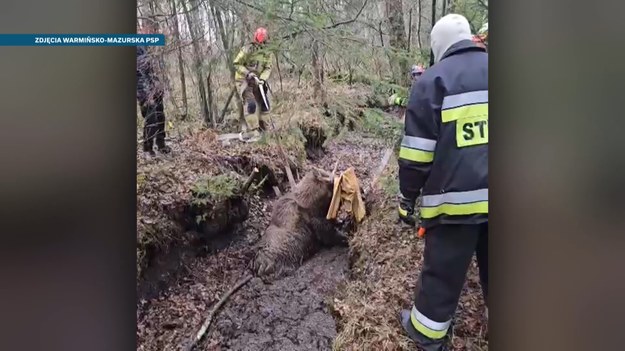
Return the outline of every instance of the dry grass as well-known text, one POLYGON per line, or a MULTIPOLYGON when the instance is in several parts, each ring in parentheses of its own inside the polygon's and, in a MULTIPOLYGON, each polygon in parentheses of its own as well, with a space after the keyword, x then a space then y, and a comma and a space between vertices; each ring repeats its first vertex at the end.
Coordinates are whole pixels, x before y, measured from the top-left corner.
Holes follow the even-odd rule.
MULTIPOLYGON (((416 282, 421 264, 423 241, 418 239, 415 229, 400 225, 397 219, 395 197, 397 164, 396 160, 391 160, 384 177, 381 181, 382 186, 373 194, 376 199, 371 212, 372 214, 350 240, 352 268, 352 278, 343 288, 333 302, 332 306, 338 317, 339 332, 332 349, 344 351, 361 350, 391 351, 400 350, 414 350, 414 344, 405 336, 398 319, 400 309, 411 307, 416 282)), ((453 340, 454 350, 487 350, 487 343, 480 334, 482 327, 481 314, 482 308, 481 295, 477 281, 475 267, 472 267, 460 304, 456 326, 456 335, 453 340)))

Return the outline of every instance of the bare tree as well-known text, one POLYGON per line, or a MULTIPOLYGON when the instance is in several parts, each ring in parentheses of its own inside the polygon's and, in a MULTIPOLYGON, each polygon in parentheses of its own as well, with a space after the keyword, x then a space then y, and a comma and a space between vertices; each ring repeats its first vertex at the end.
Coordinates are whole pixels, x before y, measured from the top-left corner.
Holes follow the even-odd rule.
POLYGON ((357 81, 391 83, 407 86, 409 77, 407 72, 411 63, 426 61, 429 51, 429 33, 438 16, 453 12, 462 13, 468 18, 474 30, 487 21, 487 2, 483 0, 417 0, 414 4, 398 0, 377 1, 361 0, 139 0, 138 15, 141 19, 149 18, 157 21, 168 36, 166 47, 159 50, 163 80, 169 103, 165 107, 179 112, 183 119, 200 119, 211 128, 221 127, 224 119, 243 119, 244 111, 241 96, 236 92, 234 58, 239 49, 250 39, 249 34, 258 26, 266 26, 270 32, 271 45, 276 73, 272 78, 280 82, 280 92, 287 93, 290 80, 299 89, 311 88, 310 96, 321 103, 328 99, 326 81, 327 77, 337 77, 349 85, 357 81))
POLYGON ((390 40, 389 43, 393 51, 392 60, 391 64, 393 68, 394 76, 394 80, 398 83, 404 85, 408 85, 408 77, 406 73, 408 70, 409 64, 406 56, 408 47, 407 43, 403 13, 403 5, 401 0, 386 0, 386 13, 388 20, 390 36, 390 40))
MULTIPOLYGON (((186 21, 190 32, 194 54, 194 62, 197 84, 199 89, 198 91, 201 103, 201 110, 203 119, 207 125, 211 125, 211 117, 207 99, 206 88, 204 84, 204 78, 202 58, 200 44, 198 40, 201 32, 198 29, 198 23, 197 12, 192 12, 188 10, 188 4, 183 0, 181 0, 182 6, 185 12, 186 21)), ((197 0, 189 0, 196 4, 197 0)))
POLYGON ((177 12, 176 0, 170 0, 170 5, 172 12, 172 18, 173 32, 176 45, 176 49, 177 59, 180 81, 184 111, 182 115, 183 121, 188 115, 188 103, 186 81, 182 47, 182 43, 180 33, 180 27, 177 12))

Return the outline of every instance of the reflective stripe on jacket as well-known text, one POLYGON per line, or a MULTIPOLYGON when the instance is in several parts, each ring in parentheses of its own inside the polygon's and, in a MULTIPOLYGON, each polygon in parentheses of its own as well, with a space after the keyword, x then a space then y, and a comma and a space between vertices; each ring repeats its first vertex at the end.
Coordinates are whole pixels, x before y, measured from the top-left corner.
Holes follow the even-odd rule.
POLYGON ((455 43, 443 56, 441 61, 426 70, 412 88, 405 116, 405 132, 399 154, 399 168, 400 190, 404 197, 416 199, 421 189, 422 196, 420 215, 424 227, 440 224, 476 224, 488 221, 488 54, 469 40, 455 43))

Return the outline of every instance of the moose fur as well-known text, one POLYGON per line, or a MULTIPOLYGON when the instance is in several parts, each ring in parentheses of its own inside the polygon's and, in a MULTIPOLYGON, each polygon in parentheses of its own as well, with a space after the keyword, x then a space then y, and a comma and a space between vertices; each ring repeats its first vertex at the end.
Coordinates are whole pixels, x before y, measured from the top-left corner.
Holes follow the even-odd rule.
POLYGON ((270 223, 259 243, 259 247, 254 261, 253 268, 259 276, 282 272, 296 267, 316 253, 323 246, 347 245, 347 238, 338 232, 330 221, 325 218, 332 198, 333 188, 333 175, 320 170, 313 170, 306 175, 296 186, 292 191, 282 196, 275 202, 270 223))

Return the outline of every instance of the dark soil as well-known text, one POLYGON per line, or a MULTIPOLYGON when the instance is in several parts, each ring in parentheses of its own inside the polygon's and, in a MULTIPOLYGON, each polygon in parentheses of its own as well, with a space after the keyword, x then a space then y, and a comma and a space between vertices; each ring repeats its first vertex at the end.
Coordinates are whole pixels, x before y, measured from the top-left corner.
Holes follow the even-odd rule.
MULTIPOLYGON (((335 248, 322 251, 306 262, 293 274, 267 284, 256 277, 233 295, 215 317, 207 335, 196 349, 201 350, 331 350, 333 340, 337 333, 335 321, 328 308, 328 304, 340 284, 345 281, 348 268, 347 248, 335 248)), ((250 273, 248 267, 254 253, 253 246, 267 226, 271 212, 272 200, 254 196, 250 198, 248 219, 223 239, 221 244, 208 248, 203 255, 201 249, 180 256, 178 275, 164 275, 162 287, 168 286, 157 296, 148 295, 139 302, 137 313, 137 350, 180 350, 187 341, 195 335, 214 304, 240 279, 250 273)), ((327 145, 326 154, 317 159, 314 165, 330 170, 338 160, 340 172, 351 166, 355 168, 362 186, 368 184, 378 162, 382 156, 384 145, 375 139, 368 139, 349 134, 327 145)))
POLYGON ((224 308, 211 336, 213 343, 218 341, 221 346, 214 349, 261 351, 261 350, 331 350, 332 341, 336 335, 336 324, 327 307, 327 300, 345 278, 347 267, 346 248, 335 248, 321 252, 303 265, 292 275, 269 284, 264 283, 257 277, 228 305, 224 308))

